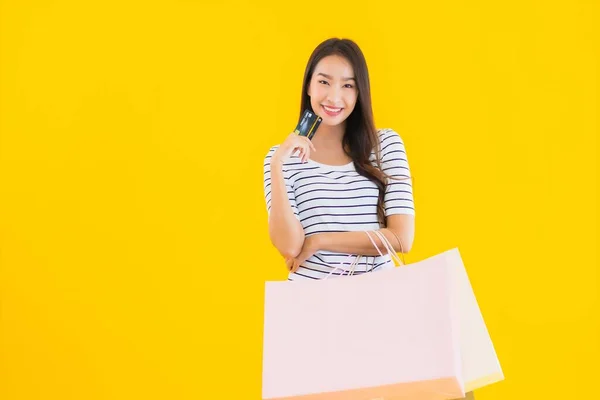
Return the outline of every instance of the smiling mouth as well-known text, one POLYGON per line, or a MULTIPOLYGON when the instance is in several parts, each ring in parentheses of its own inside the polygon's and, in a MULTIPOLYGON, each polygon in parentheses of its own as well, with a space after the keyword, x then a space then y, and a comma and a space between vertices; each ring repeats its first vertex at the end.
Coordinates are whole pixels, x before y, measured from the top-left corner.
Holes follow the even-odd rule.
POLYGON ((340 114, 343 109, 344 108, 333 108, 322 105, 321 106, 326 113, 327 115, 334 116, 340 114))

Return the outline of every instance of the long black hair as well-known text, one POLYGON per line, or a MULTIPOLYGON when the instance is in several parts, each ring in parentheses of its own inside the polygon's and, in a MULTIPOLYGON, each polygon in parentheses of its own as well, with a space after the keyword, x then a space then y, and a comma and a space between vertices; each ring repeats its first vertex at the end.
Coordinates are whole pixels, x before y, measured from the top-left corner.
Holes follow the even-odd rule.
POLYGON ((382 171, 380 155, 380 143, 377 130, 375 126, 373 117, 368 69, 364 55, 356 43, 350 39, 330 38, 318 45, 311 54, 306 67, 303 81, 300 114, 300 119, 305 109, 313 111, 308 93, 308 89, 316 66, 320 60, 328 56, 335 55, 345 58, 353 67, 358 93, 357 101, 353 110, 346 121, 346 126, 342 144, 345 153, 352 158, 356 171, 376 184, 379 192, 377 207, 378 220, 381 227, 386 227, 384 207, 384 199, 387 175, 382 171), (375 154, 376 167, 371 164, 370 157, 372 150, 375 154))

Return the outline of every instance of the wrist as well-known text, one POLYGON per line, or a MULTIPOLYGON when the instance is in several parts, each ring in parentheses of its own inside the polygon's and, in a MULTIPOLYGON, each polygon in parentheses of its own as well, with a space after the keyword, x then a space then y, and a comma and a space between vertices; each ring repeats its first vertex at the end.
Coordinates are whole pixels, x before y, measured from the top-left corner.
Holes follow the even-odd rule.
POLYGON ((278 157, 274 155, 275 156, 272 156, 270 163, 271 167, 281 167, 283 166, 283 162, 278 157))
POLYGON ((319 234, 315 234, 308 237, 307 240, 310 240, 310 249, 316 252, 324 249, 324 245, 325 233, 317 233, 319 234))

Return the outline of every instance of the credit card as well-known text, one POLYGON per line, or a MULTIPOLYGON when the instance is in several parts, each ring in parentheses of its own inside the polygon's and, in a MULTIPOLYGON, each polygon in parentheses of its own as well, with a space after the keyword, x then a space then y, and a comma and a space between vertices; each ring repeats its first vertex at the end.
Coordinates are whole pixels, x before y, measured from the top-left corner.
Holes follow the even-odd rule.
POLYGON ((301 136, 305 136, 312 139, 316 132, 318 127, 322 121, 322 118, 310 110, 306 109, 294 132, 301 136))

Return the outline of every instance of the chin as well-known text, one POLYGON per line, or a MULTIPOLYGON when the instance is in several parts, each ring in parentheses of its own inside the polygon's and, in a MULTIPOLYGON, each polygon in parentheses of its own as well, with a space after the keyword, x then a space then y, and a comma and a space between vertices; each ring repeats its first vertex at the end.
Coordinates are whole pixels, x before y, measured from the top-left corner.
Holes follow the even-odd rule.
POLYGON ((334 123, 324 124, 331 127, 333 127, 342 125, 345 121, 346 120, 342 121, 338 123, 334 123))

